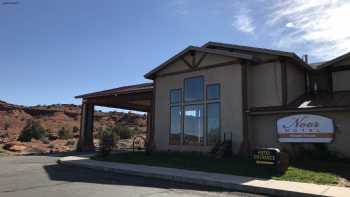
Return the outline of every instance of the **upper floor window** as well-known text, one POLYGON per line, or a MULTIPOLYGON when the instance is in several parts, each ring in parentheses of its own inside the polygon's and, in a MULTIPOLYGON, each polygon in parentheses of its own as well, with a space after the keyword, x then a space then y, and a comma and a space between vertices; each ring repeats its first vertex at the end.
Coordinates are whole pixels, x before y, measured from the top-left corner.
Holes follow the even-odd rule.
POLYGON ((181 89, 174 89, 170 91, 170 103, 173 104, 180 104, 182 99, 181 89))
POLYGON ((185 102, 202 101, 204 100, 204 78, 202 77, 195 77, 191 78, 185 79, 184 84, 184 100, 185 102))
POLYGON ((209 84, 211 85, 207 85, 207 98, 208 100, 219 99, 220 97, 220 84, 209 84))

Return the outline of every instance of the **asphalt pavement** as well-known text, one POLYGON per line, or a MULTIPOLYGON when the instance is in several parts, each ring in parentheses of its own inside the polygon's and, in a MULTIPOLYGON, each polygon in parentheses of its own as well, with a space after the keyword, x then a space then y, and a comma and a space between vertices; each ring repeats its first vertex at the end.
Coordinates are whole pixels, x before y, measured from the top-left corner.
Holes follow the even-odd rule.
POLYGON ((56 162, 59 157, 51 156, 18 156, 14 157, 4 157, 0 158, 0 196, 3 197, 93 197, 107 197, 111 196, 126 197, 140 196, 145 197, 171 197, 175 196, 198 197, 209 197, 213 196, 230 197, 263 197, 260 195, 251 194, 239 192, 222 190, 215 188, 210 188, 199 186, 155 179, 123 175, 78 168, 59 165, 56 162))

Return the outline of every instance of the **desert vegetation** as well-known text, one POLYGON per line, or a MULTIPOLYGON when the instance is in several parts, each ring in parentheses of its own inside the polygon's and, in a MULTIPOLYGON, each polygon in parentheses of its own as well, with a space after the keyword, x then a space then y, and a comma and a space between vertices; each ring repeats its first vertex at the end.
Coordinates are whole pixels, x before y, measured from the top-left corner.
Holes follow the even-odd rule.
POLYGON ((39 122, 31 121, 27 121, 27 123, 26 125, 21 132, 20 136, 19 136, 18 140, 22 142, 29 142, 33 139, 32 138, 39 140, 45 137, 47 137, 47 131, 41 126, 39 122))
MULTIPOLYGON (((15 154, 42 153, 70 151, 75 150, 77 142, 79 138, 80 130, 80 106, 69 104, 41 105, 26 107, 26 106, 10 104, 0 100, 0 149, 9 150, 15 154)), ((112 133, 116 138, 117 147, 130 147, 131 142, 130 138, 145 131, 146 119, 144 115, 136 114, 132 113, 95 111, 94 122, 94 127, 95 145, 98 145, 103 132, 112 133), (119 141, 122 145, 118 144, 119 141)))

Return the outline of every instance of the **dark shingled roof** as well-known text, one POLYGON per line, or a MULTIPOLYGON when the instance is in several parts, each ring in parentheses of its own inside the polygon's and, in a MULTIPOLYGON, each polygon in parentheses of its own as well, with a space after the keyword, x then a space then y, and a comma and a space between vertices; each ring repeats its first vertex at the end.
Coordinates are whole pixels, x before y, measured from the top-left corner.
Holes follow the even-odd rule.
POLYGON ((101 91, 85 94, 74 97, 76 98, 90 98, 104 96, 110 96, 118 94, 130 94, 135 93, 152 92, 153 90, 153 83, 144 83, 140 84, 132 85, 128 86, 124 86, 112 89, 101 91))
POLYGON ((201 47, 206 48, 220 48, 233 49, 255 53, 266 54, 284 57, 291 59, 299 64, 303 67, 308 70, 313 70, 313 69, 310 65, 306 63, 298 56, 294 53, 293 52, 289 52, 264 48, 253 47, 240 45, 230 44, 223 43, 217 42, 208 42, 201 47))
POLYGON ((306 96, 302 96, 286 106, 264 107, 251 108, 250 111, 251 114, 270 114, 274 113, 287 112, 287 111, 295 113, 299 112, 321 110, 338 110, 342 111, 346 110, 350 110, 350 91, 346 92, 335 92, 332 94, 328 92, 322 92, 306 96))
POLYGON ((318 67, 319 70, 324 69, 325 69, 334 65, 337 63, 338 63, 346 59, 346 58, 350 58, 350 52, 346 53, 331 60, 323 63, 323 64, 318 67))

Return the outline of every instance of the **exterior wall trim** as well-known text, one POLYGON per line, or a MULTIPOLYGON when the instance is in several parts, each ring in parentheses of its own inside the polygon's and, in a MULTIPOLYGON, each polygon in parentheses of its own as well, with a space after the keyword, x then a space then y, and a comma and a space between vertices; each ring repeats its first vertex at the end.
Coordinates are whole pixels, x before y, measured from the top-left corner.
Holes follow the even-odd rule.
POLYGON ((287 74, 286 61, 283 59, 280 60, 281 70, 281 75, 282 91, 282 105, 285 106, 287 105, 288 101, 288 92, 287 85, 288 87, 287 80, 287 74))
POLYGON ((156 77, 162 77, 174 75, 187 73, 191 72, 204 70, 209 69, 215 68, 219 67, 230 66, 233 64, 236 64, 241 62, 238 60, 231 60, 233 61, 229 61, 221 63, 211 65, 207 65, 203 67, 199 67, 193 68, 189 70, 180 71, 159 75, 156 77))
POLYGON ((345 111, 350 111, 350 107, 348 106, 342 106, 340 107, 323 107, 307 108, 301 109, 303 108, 287 109, 273 110, 255 111, 249 111, 248 114, 250 116, 269 115, 278 114, 292 114, 303 113, 322 112, 333 112, 340 111, 338 112, 345 111))

